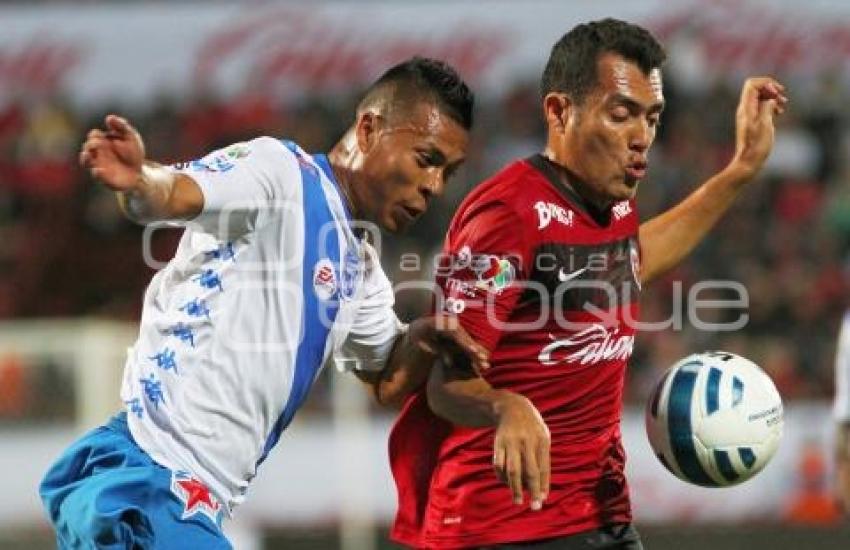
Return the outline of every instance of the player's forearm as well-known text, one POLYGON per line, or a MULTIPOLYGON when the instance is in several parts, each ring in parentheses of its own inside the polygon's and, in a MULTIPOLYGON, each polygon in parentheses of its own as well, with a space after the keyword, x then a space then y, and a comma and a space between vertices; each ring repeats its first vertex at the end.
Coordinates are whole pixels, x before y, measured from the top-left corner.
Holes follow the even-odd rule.
POLYGON ((526 399, 512 392, 493 388, 487 381, 470 373, 468 376, 458 375, 445 365, 440 364, 434 367, 428 380, 427 393, 429 406, 435 414, 457 425, 472 427, 496 427, 506 410, 516 401, 526 399))
POLYGON ((424 351, 412 342, 409 331, 398 338, 382 371, 376 373, 370 381, 373 385, 376 400, 381 405, 394 408, 399 408, 410 394, 422 386, 426 380, 435 360, 434 355, 424 351))
POLYGON ((190 219, 200 213, 203 203, 203 198, 197 185, 191 178, 183 174, 176 173, 163 166, 151 161, 145 161, 140 172, 138 183, 134 189, 117 193, 119 204, 126 216, 130 219, 141 224, 162 220, 190 219))
POLYGON ((643 283, 650 282, 677 265, 694 249, 728 209, 753 175, 733 164, 710 178, 680 203, 667 211, 641 224, 639 234, 642 256, 641 278, 643 283))

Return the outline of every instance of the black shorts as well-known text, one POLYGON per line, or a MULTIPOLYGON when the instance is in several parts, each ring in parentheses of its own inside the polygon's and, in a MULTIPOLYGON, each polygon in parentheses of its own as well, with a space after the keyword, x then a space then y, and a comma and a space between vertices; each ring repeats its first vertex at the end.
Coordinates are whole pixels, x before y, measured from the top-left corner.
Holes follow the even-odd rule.
POLYGON ((561 537, 525 542, 504 544, 482 547, 478 550, 497 550, 508 549, 521 550, 525 549, 532 550, 643 550, 638 531, 630 524, 619 524, 602 527, 598 529, 561 537))

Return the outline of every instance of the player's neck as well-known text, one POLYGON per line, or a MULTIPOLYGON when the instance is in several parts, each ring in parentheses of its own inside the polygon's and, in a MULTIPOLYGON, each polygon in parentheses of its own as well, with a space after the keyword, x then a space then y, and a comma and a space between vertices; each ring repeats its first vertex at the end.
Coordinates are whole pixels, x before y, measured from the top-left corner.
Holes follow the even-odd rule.
POLYGON ((597 193, 593 192, 592 186, 587 183, 576 171, 571 168, 561 160, 559 160, 551 149, 547 148, 543 151, 542 156, 555 166, 559 173, 562 183, 567 186, 572 188, 581 198, 586 203, 598 212, 605 212, 610 208, 614 201, 609 197, 601 196, 597 193))
POLYGON ((353 174, 348 161, 349 155, 341 140, 331 150, 327 155, 328 161, 342 195, 343 200, 346 202, 349 211, 354 219, 360 219, 360 212, 357 204, 354 199, 354 195, 351 188, 353 180, 353 174))

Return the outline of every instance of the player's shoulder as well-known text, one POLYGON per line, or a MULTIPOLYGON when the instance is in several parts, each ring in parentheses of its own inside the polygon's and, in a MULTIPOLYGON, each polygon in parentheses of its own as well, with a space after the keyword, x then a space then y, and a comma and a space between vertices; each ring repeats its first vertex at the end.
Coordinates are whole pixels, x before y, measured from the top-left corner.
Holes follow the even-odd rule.
POLYGON ((273 162, 283 168, 297 165, 298 157, 307 155, 298 145, 293 142, 270 136, 259 136, 241 145, 247 146, 248 150, 246 154, 255 156, 255 159, 273 162))
POLYGON ((532 167, 524 160, 516 160, 507 165, 492 176, 475 187, 462 202, 457 211, 453 224, 463 223, 484 213, 491 213, 513 217, 523 222, 528 216, 529 209, 534 202, 529 200, 544 183, 532 167))

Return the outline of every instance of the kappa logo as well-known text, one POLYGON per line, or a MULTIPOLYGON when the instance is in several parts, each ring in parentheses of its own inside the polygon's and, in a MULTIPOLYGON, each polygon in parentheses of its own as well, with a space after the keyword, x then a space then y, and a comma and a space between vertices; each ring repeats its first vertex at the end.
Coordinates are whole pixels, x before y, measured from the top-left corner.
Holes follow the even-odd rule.
POLYGON ((338 287, 336 275, 332 264, 329 259, 325 258, 318 261, 314 267, 313 276, 313 284, 316 295, 322 300, 328 300, 332 298, 336 292, 338 287))
POLYGON ((539 201, 534 204, 534 208, 537 212, 538 218, 538 230, 542 230, 550 224, 553 219, 566 226, 571 227, 574 222, 574 212, 563 207, 549 202, 539 201))
POLYGON ((184 471, 172 471, 171 490, 184 505, 183 515, 181 519, 185 519, 196 514, 201 513, 217 524, 221 506, 218 500, 201 481, 184 471))

